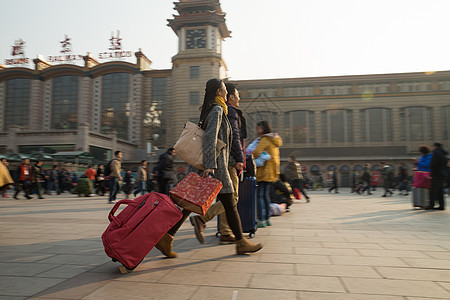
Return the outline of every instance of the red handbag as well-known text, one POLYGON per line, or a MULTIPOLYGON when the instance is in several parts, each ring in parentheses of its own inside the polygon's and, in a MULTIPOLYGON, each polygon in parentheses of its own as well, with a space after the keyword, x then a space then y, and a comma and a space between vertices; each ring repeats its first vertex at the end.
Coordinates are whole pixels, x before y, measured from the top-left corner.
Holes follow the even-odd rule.
POLYGON ((215 198, 222 188, 222 184, 219 180, 212 178, 204 178, 195 173, 191 172, 170 191, 170 196, 175 203, 183 208, 201 215, 205 215, 215 198))
POLYGON ((420 171, 416 171, 415 173, 414 171, 413 187, 418 188, 431 188, 431 174, 430 172, 420 171))

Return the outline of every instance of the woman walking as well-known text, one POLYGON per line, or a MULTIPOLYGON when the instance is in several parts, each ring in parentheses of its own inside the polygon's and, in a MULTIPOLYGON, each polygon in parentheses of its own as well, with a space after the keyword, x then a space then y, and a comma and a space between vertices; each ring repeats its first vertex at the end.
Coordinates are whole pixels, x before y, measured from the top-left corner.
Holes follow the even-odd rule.
POLYGON ((266 121, 262 121, 257 124, 257 133, 260 138, 258 145, 252 154, 254 158, 258 158, 264 151, 270 155, 270 160, 265 161, 264 165, 257 168, 256 176, 258 184, 257 194, 258 204, 258 227, 271 226, 270 217, 270 201, 271 203, 270 194, 272 184, 278 180, 280 173, 280 161, 279 148, 282 144, 282 139, 277 133, 273 133, 270 124, 266 121))
MULTIPOLYGON (((223 204, 229 225, 236 239, 236 250, 237 254, 242 254, 256 252, 262 248, 262 244, 252 244, 243 236, 241 222, 236 205, 233 199, 233 185, 228 170, 228 163, 231 149, 232 133, 230 125, 227 116, 228 109, 226 103, 227 90, 222 80, 216 79, 210 79, 206 84, 204 100, 201 110, 200 120, 201 126, 204 130, 203 145, 203 159, 205 170, 201 171, 191 166, 190 170, 199 174, 206 178, 212 173, 216 179, 221 181, 223 186, 217 197, 223 204), (216 145, 219 139, 227 144, 216 159, 216 145)), ((173 238, 175 234, 191 213, 187 210, 183 210, 183 216, 181 220, 169 230, 158 243, 156 247, 165 255, 172 258, 178 255, 172 251, 173 238)))

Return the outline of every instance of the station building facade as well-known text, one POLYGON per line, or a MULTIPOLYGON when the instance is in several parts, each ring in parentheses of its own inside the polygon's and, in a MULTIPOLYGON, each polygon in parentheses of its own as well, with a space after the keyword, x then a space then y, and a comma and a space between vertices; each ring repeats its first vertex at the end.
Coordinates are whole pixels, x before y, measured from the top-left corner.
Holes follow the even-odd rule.
MULTIPOLYGON (((218 0, 185 0, 174 3, 177 14, 167 22, 179 39, 178 52, 172 59, 172 69, 152 70, 150 60, 141 50, 135 53, 136 62, 114 61, 100 63, 89 54, 83 57, 84 66, 67 64, 53 65, 39 57, 34 60, 34 69, 0 66, 0 153, 17 152, 23 153, 42 152, 79 151, 90 152, 99 162, 110 159, 114 150, 122 150, 126 161, 155 160, 157 155, 149 155, 150 149, 163 149, 173 146, 182 130, 185 121, 197 121, 206 81, 213 77, 227 80, 227 67, 222 56, 222 42, 232 34, 227 27, 225 17, 218 0)), ((256 122, 267 119, 284 140, 281 155, 283 164, 291 154, 302 162, 308 173, 325 173, 336 168, 340 170, 343 186, 348 183, 351 171, 360 169, 365 162, 371 162, 375 169, 381 160, 396 166, 401 162, 411 162, 421 144, 432 144, 435 140, 449 146, 450 124, 450 71, 435 72, 254 80, 235 81, 241 94, 241 107, 247 117, 249 138, 255 137, 256 122)))

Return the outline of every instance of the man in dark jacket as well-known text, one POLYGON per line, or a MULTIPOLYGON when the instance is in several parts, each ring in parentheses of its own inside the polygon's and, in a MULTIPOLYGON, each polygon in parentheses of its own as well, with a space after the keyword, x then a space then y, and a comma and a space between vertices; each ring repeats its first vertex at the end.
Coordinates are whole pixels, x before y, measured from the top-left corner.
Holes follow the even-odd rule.
POLYGON ((332 185, 328 190, 330 194, 332 190, 335 190, 335 193, 340 193, 338 192, 338 188, 337 171, 338 173, 337 169, 335 169, 332 174, 332 185))
MULTIPOLYGON (((227 116, 231 126, 233 139, 232 143, 228 169, 234 190, 233 197, 236 204, 239 199, 238 193, 239 183, 238 173, 243 171, 245 159, 244 150, 245 145, 243 140, 247 137, 246 125, 246 121, 243 116, 242 111, 238 108, 240 99, 236 85, 231 83, 226 83, 227 93, 227 100, 228 114, 227 116)), ((228 224, 222 203, 221 202, 217 202, 211 206, 205 216, 194 216, 190 217, 191 224, 193 224, 197 239, 202 243, 204 243, 204 239, 203 232, 206 227, 206 223, 216 216, 220 214, 219 232, 221 233, 220 240, 221 244, 235 243, 236 241, 228 224)))
POLYGON ((174 148, 169 148, 166 152, 160 155, 158 163, 155 169, 155 174, 158 178, 159 192, 163 194, 169 195, 169 182, 173 175, 173 157, 175 154, 174 148))
POLYGON ((433 146, 433 154, 430 167, 431 173, 431 191, 430 196, 431 200, 430 204, 431 208, 434 208, 435 201, 439 202, 439 207, 435 209, 444 210, 445 208, 444 196, 443 189, 443 185, 445 178, 448 174, 447 173, 447 159, 446 155, 449 153, 442 148, 442 144, 436 142, 433 146))
POLYGON ((381 172, 383 183, 383 187, 385 191, 383 196, 382 197, 392 196, 394 194, 393 193, 390 189, 391 184, 392 180, 392 171, 390 165, 387 164, 383 162, 381 162, 382 168, 381 172))
POLYGON ((33 185, 36 189, 39 199, 44 199, 42 195, 42 182, 44 182, 45 178, 44 171, 43 173, 42 166, 42 161, 37 161, 35 165, 33 166, 32 171, 33 185))

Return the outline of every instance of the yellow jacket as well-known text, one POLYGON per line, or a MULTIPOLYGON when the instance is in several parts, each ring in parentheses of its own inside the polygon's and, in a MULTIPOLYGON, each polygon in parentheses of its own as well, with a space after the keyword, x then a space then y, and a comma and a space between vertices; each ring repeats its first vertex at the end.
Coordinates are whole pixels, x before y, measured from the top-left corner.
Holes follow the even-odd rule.
POLYGON ((6 189, 8 186, 13 184, 14 182, 11 177, 8 169, 4 164, 0 162, 0 190, 6 189))
POLYGON ((259 157, 262 152, 265 151, 271 155, 271 159, 265 162, 264 166, 257 168, 256 177, 258 182, 262 181, 269 182, 275 182, 278 180, 280 172, 280 158, 279 147, 282 146, 282 140, 280 136, 272 134, 268 134, 261 137, 257 147, 253 153, 253 157, 255 158, 259 157))

